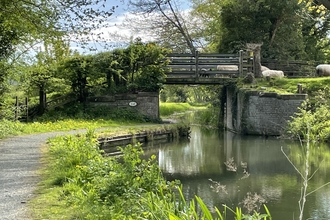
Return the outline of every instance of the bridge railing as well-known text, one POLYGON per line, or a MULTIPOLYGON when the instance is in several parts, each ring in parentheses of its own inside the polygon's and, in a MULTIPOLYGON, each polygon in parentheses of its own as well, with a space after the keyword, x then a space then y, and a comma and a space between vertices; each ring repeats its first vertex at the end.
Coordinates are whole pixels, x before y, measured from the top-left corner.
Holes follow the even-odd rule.
POLYGON ((244 76, 246 72, 253 72, 253 56, 251 56, 245 52, 241 51, 237 54, 222 54, 208 53, 210 54, 196 52, 195 54, 185 53, 173 53, 168 55, 169 63, 167 67, 169 71, 166 77, 186 77, 190 78, 195 77, 195 78, 204 77, 238 77, 244 76))

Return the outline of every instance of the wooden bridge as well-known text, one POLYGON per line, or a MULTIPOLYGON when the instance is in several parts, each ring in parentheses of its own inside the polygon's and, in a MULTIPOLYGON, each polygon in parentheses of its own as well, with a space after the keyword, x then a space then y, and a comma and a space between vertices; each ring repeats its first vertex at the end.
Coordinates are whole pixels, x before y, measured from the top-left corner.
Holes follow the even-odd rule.
POLYGON ((233 81, 237 79, 236 78, 245 76, 247 72, 253 72, 254 69, 253 56, 245 52, 241 51, 237 54, 213 54, 199 53, 198 51, 194 54, 185 53, 181 54, 177 53, 169 54, 168 58, 170 62, 168 66, 166 67, 168 71, 165 84, 224 84, 229 81, 233 81))

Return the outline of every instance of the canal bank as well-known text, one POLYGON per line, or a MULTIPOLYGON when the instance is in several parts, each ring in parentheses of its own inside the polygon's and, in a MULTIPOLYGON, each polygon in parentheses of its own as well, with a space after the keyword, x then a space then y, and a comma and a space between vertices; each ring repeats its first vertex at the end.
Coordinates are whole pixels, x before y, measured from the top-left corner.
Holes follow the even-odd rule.
POLYGON ((121 153, 118 149, 119 146, 124 147, 129 144, 137 144, 135 143, 147 144, 167 143, 179 138, 184 138, 182 137, 189 138, 190 136, 190 126, 183 124, 171 124, 173 125, 161 126, 155 128, 139 130, 130 133, 118 135, 114 134, 115 135, 110 135, 102 134, 102 137, 99 137, 98 140, 100 149, 106 153, 104 154, 113 155, 121 153))

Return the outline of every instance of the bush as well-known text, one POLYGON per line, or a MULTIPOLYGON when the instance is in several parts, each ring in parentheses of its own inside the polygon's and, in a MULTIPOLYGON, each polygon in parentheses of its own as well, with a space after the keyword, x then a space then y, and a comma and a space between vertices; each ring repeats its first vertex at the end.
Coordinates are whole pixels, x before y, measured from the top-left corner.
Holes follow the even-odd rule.
POLYGON ((0 139, 1 139, 8 136, 15 135, 16 135, 22 132, 23 128, 23 124, 19 123, 21 122, 15 121, 15 122, 4 119, 2 120, 0 120, 0 139))

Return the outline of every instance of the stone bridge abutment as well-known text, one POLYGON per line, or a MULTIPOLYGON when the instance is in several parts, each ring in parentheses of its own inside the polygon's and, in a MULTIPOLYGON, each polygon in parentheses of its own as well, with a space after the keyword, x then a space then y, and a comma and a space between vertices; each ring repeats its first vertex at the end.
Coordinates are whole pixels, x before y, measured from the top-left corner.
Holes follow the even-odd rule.
POLYGON ((280 94, 267 92, 243 90, 237 90, 237 88, 231 87, 226 87, 226 99, 224 111, 224 124, 225 128, 234 132, 251 135, 280 135, 286 127, 288 122, 302 104, 307 99, 307 94, 280 94))

